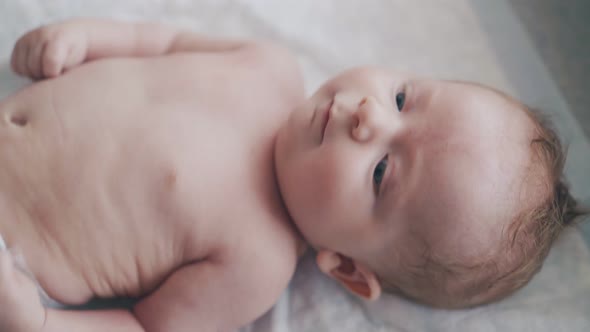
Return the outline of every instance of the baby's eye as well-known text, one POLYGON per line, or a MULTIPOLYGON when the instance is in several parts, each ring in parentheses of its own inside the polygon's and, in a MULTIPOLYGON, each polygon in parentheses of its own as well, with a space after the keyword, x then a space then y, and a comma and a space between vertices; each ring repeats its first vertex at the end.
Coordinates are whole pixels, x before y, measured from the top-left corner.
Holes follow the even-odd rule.
POLYGON ((375 194, 378 194, 380 190, 380 186, 383 179, 383 177, 387 168, 388 158, 387 154, 376 166, 373 175, 373 182, 375 194))
POLYGON ((405 102, 406 97, 406 93, 403 91, 397 93, 395 98, 396 100, 396 104, 399 112, 400 110, 400 113, 403 109, 405 102))

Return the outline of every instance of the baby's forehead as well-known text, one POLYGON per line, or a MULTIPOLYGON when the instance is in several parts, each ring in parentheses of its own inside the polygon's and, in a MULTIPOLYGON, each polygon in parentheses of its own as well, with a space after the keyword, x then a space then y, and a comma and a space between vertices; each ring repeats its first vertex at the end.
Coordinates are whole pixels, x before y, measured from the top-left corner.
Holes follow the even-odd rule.
POLYGON ((433 119, 429 135, 436 135, 433 140, 428 140, 422 162, 424 166, 417 180, 416 191, 409 193, 403 204, 395 206, 393 222, 403 222, 410 232, 402 232, 407 239, 395 239, 403 242, 402 255, 407 264, 421 265, 433 260, 430 254, 443 258, 438 261, 455 262, 459 264, 470 264, 494 257, 503 250, 512 225, 524 206, 536 199, 527 180, 530 170, 532 152, 529 145, 534 137, 534 125, 521 105, 509 97, 488 88, 461 82, 431 81, 423 83, 435 92, 431 105, 433 113, 428 114, 433 119))
MULTIPOLYGON (((436 250, 476 256, 482 253, 496 248, 504 230, 514 218, 522 199, 519 194, 524 186, 531 153, 529 148, 531 136, 521 127, 526 124, 514 122, 525 119, 524 114, 522 119, 511 117, 508 120, 494 114, 487 116, 486 112, 502 112, 506 114, 513 112, 524 112, 514 109, 510 110, 482 105, 476 101, 467 101, 463 113, 446 128, 457 132, 442 134, 425 147, 419 178, 410 198, 402 208, 415 236, 420 238, 428 246, 436 250)), ((494 106, 509 104, 500 102, 494 106)), ((444 126, 438 120, 436 126, 444 126)))
POLYGON ((516 148, 520 149, 527 146, 535 128, 533 123, 523 107, 508 96, 489 88, 470 83, 460 83, 444 81, 437 81, 432 89, 432 100, 429 106, 431 115, 440 114, 436 126, 431 128, 435 133, 439 129, 446 129, 445 133, 462 142, 467 146, 471 145, 476 148, 481 147, 476 143, 483 143, 491 147, 501 147, 505 149, 516 148), (513 143, 505 142, 498 142, 498 140, 508 140, 513 143))
POLYGON ((504 176, 500 174, 503 170, 499 168, 498 172, 486 172, 479 177, 476 171, 470 173, 464 170, 448 174, 447 178, 442 181, 431 177, 429 185, 421 194, 426 198, 420 202, 410 207, 415 218, 413 223, 414 233, 424 241, 433 250, 450 257, 474 258, 478 259, 486 255, 491 255, 499 249, 499 245, 517 216, 525 199, 519 195, 523 186, 523 176, 516 176, 521 172, 504 176))

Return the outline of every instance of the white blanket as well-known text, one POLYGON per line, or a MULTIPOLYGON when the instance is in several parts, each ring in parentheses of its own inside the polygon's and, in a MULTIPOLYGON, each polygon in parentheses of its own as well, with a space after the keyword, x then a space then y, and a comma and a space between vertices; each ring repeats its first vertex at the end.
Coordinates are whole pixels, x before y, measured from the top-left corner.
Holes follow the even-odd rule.
MULTIPOLYGON (((263 38, 287 44, 297 56, 303 68, 309 93, 327 77, 345 68, 360 64, 379 64, 432 76, 478 81, 508 91, 534 104, 543 104, 554 110, 556 121, 570 143, 570 160, 567 167, 569 176, 575 180, 574 192, 581 197, 590 197, 590 169, 585 161, 590 160, 590 148, 568 111, 565 103, 505 1, 433 0, 326 0, 322 1, 300 0, 267 1, 261 0, 86 0, 4 0, 0 7, 0 98, 28 82, 9 73, 7 62, 13 43, 20 34, 38 25, 71 16, 95 16, 166 21, 209 34, 263 38)), ((309 331, 548 331, 590 331, 590 254, 578 230, 572 229, 559 239, 540 274, 525 288, 510 298, 495 304, 471 310, 449 311, 428 309, 388 295, 376 303, 364 303, 349 296, 332 282, 321 276, 310 257, 303 260, 290 286, 273 310, 243 331, 309 331)))

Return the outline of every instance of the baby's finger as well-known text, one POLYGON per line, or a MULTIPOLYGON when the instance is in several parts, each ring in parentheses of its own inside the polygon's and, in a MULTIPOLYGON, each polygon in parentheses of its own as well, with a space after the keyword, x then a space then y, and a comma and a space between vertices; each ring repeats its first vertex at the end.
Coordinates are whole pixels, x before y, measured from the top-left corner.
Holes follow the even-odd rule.
POLYGON ((16 73, 18 73, 17 63, 16 59, 17 61, 18 52, 16 44, 15 45, 11 55, 11 59, 10 63, 12 70, 16 73))
POLYGON ((64 59, 66 55, 67 50, 63 46, 58 43, 50 43, 46 46, 42 61, 42 74, 46 77, 56 77, 62 72, 64 59))
POLYGON ((31 78, 38 79, 42 78, 41 64, 43 53, 46 47, 46 42, 40 42, 32 46, 29 54, 28 55, 27 65, 31 78))
POLYGON ((11 61, 13 69, 17 74, 24 75, 22 64, 25 63, 21 60, 24 56, 25 47, 22 38, 17 41, 17 42, 14 47, 14 48, 11 61))
POLYGON ((74 44, 71 44, 64 59, 63 70, 64 72, 80 64, 82 59, 84 58, 85 54, 83 54, 84 50, 78 45, 74 44))
POLYGON ((29 72, 28 65, 28 60, 31 47, 31 43, 27 41, 24 41, 23 44, 21 52, 18 59, 17 60, 19 69, 21 74, 25 76, 29 76, 32 74, 29 72))

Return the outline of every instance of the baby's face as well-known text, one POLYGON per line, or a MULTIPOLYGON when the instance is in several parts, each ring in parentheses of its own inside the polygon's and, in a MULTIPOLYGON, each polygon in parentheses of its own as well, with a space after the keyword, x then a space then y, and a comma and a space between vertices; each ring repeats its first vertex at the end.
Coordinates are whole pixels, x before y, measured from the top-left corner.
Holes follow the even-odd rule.
POLYGON ((280 189, 289 212, 300 231, 314 248, 334 251, 374 266, 384 250, 389 253, 389 260, 401 257, 419 265, 424 249, 458 260, 463 260, 491 254, 496 248, 502 232, 508 225, 522 200, 517 196, 530 159, 529 146, 532 127, 524 112, 515 104, 493 92, 468 84, 422 79, 374 68, 358 68, 346 72, 327 82, 310 98, 296 109, 277 137, 275 160, 280 189))

